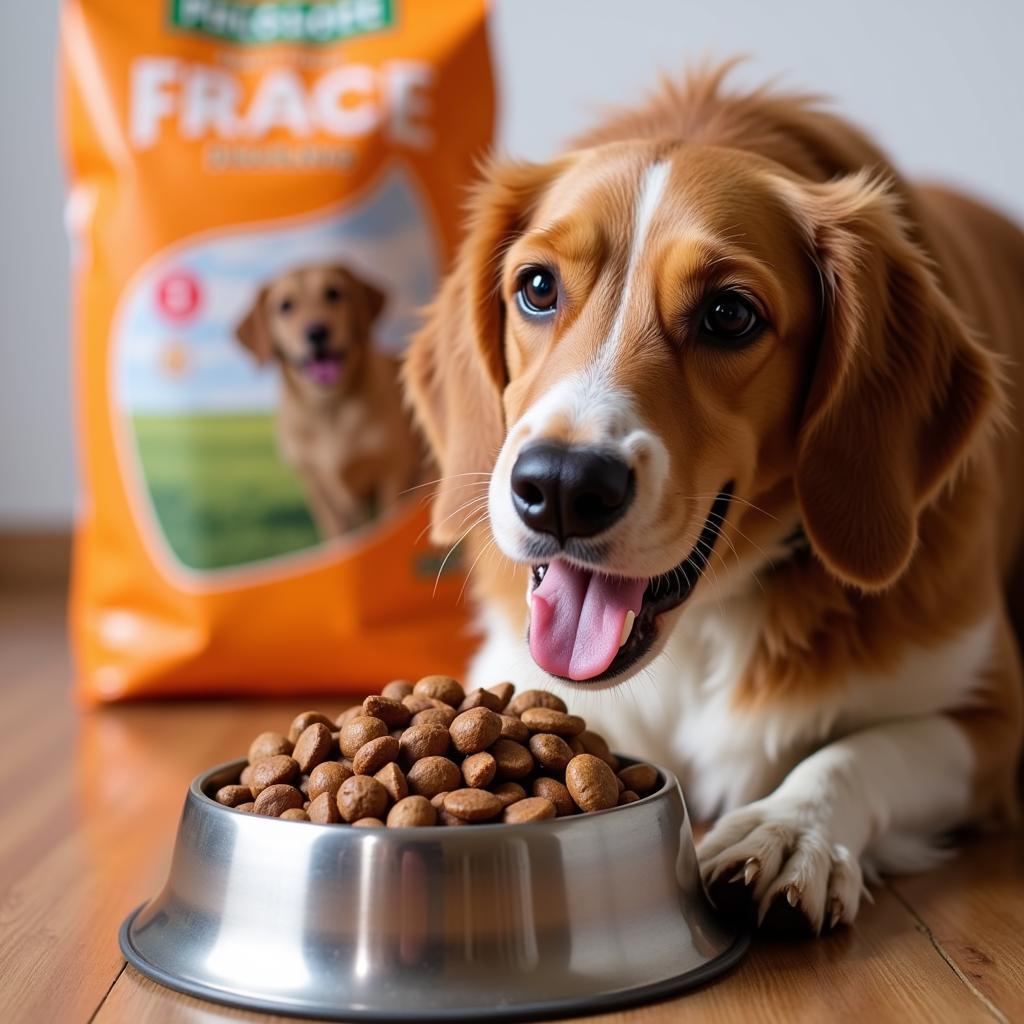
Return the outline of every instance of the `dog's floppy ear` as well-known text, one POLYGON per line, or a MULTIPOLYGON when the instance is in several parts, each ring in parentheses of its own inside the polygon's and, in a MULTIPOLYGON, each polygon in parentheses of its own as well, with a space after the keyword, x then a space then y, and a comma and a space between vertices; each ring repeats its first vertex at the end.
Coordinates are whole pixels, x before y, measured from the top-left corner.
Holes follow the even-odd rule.
POLYGON ((890 586, 905 569, 916 547, 918 514, 959 469, 982 430, 997 419, 1002 405, 999 369, 993 358, 980 346, 935 279, 929 258, 913 239, 898 200, 885 183, 862 172, 825 185, 785 185, 808 234, 823 281, 823 330, 798 435, 795 481, 806 533, 818 555, 834 575, 866 591, 890 586))
POLYGON ((504 311, 500 293, 501 260, 509 245, 525 227, 546 184, 550 182, 562 164, 540 165, 512 163, 491 165, 471 197, 467 229, 453 267, 428 311, 426 322, 413 339, 405 361, 404 381, 415 415, 435 456, 441 478, 432 511, 432 539, 439 544, 451 544, 461 535, 465 517, 458 514, 468 495, 480 494, 465 481, 485 481, 484 473, 491 473, 505 433, 502 397, 507 378, 503 348, 504 311))
POLYGON ((249 311, 241 322, 236 326, 235 333, 237 339, 253 356, 259 365, 264 365, 271 360, 273 353, 273 344, 266 313, 266 302, 268 287, 264 286, 258 293, 249 311))

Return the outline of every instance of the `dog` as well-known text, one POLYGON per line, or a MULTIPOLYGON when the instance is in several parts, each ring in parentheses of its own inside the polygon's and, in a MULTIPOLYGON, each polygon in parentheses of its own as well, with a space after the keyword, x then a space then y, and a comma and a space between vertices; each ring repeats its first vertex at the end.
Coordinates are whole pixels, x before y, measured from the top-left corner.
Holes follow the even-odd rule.
POLYGON ((277 415, 277 438, 282 458, 300 478, 320 538, 326 540, 344 535, 391 509, 419 477, 422 448, 403 404, 398 377, 399 361, 373 349, 371 331, 386 302, 383 292, 342 265, 305 267, 285 272, 264 285, 236 331, 237 339, 262 366, 276 360, 283 383, 277 415))
POLYGON ((1024 447, 1012 427, 1021 400, 1024 308, 1024 234, 1004 217, 967 196, 906 182, 867 136, 812 97, 725 84, 728 66, 697 71, 634 109, 617 113, 546 165, 493 161, 473 194, 465 239, 406 360, 405 383, 443 477, 433 510, 433 536, 447 546, 467 534, 484 641, 470 672, 478 685, 509 677, 524 685, 602 692, 589 701, 622 745, 676 769, 694 816, 714 822, 698 846, 702 877, 713 899, 780 927, 823 931, 854 920, 867 881, 880 872, 919 871, 941 858, 949 834, 966 826, 996 827, 1016 819, 1022 730, 1019 585, 1024 535, 1024 447))

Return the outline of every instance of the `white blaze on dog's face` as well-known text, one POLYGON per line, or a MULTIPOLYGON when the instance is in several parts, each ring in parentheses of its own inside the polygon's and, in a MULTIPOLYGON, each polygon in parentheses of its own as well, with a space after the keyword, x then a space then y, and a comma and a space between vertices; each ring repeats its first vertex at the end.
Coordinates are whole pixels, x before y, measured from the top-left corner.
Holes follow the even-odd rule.
POLYGON ((812 271, 775 195, 726 155, 680 149, 659 155, 656 147, 615 146, 584 154, 552 184, 503 260, 501 286, 505 309, 504 353, 508 377, 503 403, 508 430, 490 479, 489 510, 493 537, 507 557, 536 566, 530 586, 530 649, 537 664, 553 675, 579 681, 613 680, 648 659, 677 609, 710 580, 736 570, 736 553, 769 546, 793 527, 793 517, 746 524, 761 540, 745 539, 734 527, 746 508, 731 497, 763 495, 787 475, 807 341, 815 318, 812 271), (709 196, 708 183, 717 179, 731 183, 709 196))
POLYGON ((866 172, 813 184, 748 151, 682 143, 630 141, 579 150, 547 166, 496 166, 475 195, 467 236, 406 362, 406 382, 442 473, 432 518, 435 541, 457 542, 469 480, 490 473, 488 525, 503 555, 534 568, 528 643, 535 661, 550 674, 581 682, 617 682, 648 664, 687 605, 717 600, 785 550, 787 538, 800 526, 816 557, 839 580, 865 590, 885 588, 901 575, 916 549, 918 512, 939 490, 962 456, 989 391, 984 362, 967 338, 902 216, 900 198, 866 172))

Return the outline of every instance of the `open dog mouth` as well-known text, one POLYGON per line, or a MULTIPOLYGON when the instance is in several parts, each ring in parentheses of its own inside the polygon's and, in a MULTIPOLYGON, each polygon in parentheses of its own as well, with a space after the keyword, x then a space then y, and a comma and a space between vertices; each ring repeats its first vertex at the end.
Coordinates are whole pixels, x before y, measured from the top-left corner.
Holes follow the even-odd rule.
POLYGON ((346 360, 344 352, 320 352, 304 360, 301 365, 303 372, 316 383, 323 386, 330 386, 336 384, 343 372, 346 360))
POLYGON ((569 681, 593 683, 616 677, 646 655, 658 637, 658 616, 681 605, 691 594, 708 563, 728 510, 734 486, 729 482, 717 495, 693 549, 675 568, 656 577, 645 579, 611 576, 557 559, 533 569, 533 587, 530 595, 531 617, 528 639, 531 653, 538 666, 552 675, 569 681))

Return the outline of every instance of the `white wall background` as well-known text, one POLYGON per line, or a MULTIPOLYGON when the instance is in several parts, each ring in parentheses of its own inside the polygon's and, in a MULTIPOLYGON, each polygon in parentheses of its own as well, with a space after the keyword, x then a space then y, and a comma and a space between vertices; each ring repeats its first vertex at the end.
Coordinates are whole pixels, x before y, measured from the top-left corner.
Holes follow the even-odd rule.
MULTIPOLYGON (((736 77, 751 83, 781 73, 786 84, 832 95, 838 108, 871 130, 906 172, 957 182, 1024 218, 1024 2, 1017 0, 600 0, 497 0, 491 19, 503 98, 499 148, 513 155, 542 159, 606 105, 630 102, 652 86, 660 69, 672 73, 694 58, 749 53, 753 59, 736 77)), ((62 226, 62 179, 54 128, 57 0, 0 1, 0 418, 0 525, 60 525, 72 518, 74 489, 68 353, 67 258, 62 226)))

